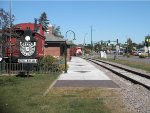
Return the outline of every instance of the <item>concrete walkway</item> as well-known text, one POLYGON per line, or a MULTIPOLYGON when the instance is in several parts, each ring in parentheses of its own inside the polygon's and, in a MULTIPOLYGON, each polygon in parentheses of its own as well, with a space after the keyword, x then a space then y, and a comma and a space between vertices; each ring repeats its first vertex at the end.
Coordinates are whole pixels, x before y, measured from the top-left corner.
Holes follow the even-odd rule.
POLYGON ((72 57, 72 58, 71 62, 68 62, 69 68, 67 72, 68 73, 65 73, 61 74, 56 83, 54 86, 55 87, 107 87, 114 88, 119 87, 114 83, 113 83, 109 77, 103 72, 85 60, 81 58, 77 57, 72 57))

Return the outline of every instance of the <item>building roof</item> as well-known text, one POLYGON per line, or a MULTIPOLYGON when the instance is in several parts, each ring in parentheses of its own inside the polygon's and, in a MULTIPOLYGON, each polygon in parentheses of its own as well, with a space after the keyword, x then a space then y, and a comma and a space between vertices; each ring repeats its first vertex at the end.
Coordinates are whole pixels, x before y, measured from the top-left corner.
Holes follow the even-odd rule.
POLYGON ((53 41, 58 42, 64 42, 66 41, 62 38, 55 36, 52 34, 45 33, 44 36, 45 34, 45 41, 50 41, 55 42, 53 41))
POLYGON ((45 42, 50 43, 65 43, 65 41, 68 45, 72 45, 73 44, 72 41, 67 40, 57 36, 52 35, 54 34, 45 33, 44 36, 45 34, 45 42))

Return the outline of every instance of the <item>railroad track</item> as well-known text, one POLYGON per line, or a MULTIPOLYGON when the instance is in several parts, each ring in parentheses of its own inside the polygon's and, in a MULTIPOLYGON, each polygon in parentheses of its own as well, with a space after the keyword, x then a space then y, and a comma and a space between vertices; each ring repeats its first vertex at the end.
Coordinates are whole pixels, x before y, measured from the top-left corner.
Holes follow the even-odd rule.
POLYGON ((148 75, 134 70, 120 66, 116 65, 115 64, 110 62, 104 61, 98 59, 88 58, 89 59, 85 59, 92 62, 100 66, 109 70, 119 76, 122 77, 127 80, 131 81, 132 83, 141 85, 147 89, 150 90, 150 76, 148 75))

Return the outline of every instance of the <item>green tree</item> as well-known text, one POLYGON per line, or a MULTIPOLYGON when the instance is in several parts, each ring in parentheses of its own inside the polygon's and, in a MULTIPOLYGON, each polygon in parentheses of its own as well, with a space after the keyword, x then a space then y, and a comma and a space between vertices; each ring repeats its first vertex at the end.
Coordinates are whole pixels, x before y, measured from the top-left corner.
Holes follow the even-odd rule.
POLYGON ((150 39, 150 35, 148 33, 148 35, 144 37, 150 39))
POLYGON ((39 24, 41 24, 46 31, 48 28, 49 20, 47 18, 47 14, 44 12, 43 12, 40 17, 39 20, 39 24))
POLYGON ((133 45, 134 50, 136 50, 138 48, 138 44, 134 42, 132 43, 133 45))
POLYGON ((132 53, 132 52, 134 48, 133 49, 133 44, 131 38, 128 38, 127 40, 128 48, 128 52, 131 53, 132 53))
POLYGON ((52 31, 53 35, 63 38, 62 34, 61 36, 60 26, 58 26, 54 25, 53 27, 52 25, 52 31))
POLYGON ((85 47, 85 53, 89 54, 92 48, 92 45, 91 44, 87 44, 85 47))
POLYGON ((132 43, 135 48, 136 46, 137 48, 138 44, 134 42, 135 43, 132 43))
POLYGON ((143 48, 144 46, 144 42, 145 44, 144 40, 141 44, 140 42, 137 46, 137 49, 143 48))
POLYGON ((15 16, 13 15, 10 16, 10 13, 5 11, 6 10, 0 9, 0 14, 1 22, 2 26, 1 24, 2 28, 2 29, 6 29, 14 25, 13 23, 15 19, 15 16))
POLYGON ((98 52, 102 50, 102 46, 98 43, 94 45, 94 50, 98 52))
POLYGON ((148 47, 150 44, 150 36, 149 33, 146 37, 145 35, 145 45, 148 47))

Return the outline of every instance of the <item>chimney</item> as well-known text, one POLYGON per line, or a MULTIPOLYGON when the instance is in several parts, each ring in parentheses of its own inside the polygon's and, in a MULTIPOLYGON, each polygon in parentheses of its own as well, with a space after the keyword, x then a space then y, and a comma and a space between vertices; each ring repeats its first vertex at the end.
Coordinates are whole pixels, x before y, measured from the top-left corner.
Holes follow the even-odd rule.
POLYGON ((48 28, 46 32, 49 34, 52 34, 52 25, 50 24, 49 23, 48 28))

